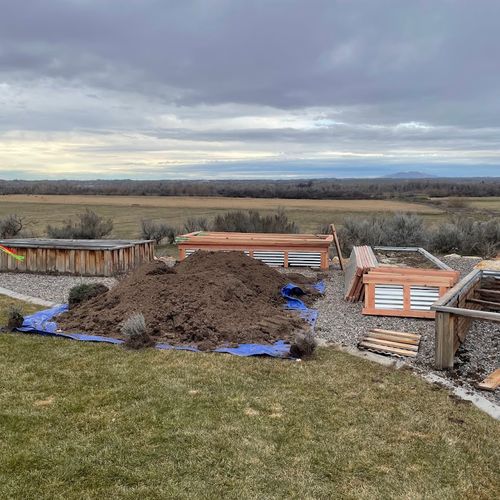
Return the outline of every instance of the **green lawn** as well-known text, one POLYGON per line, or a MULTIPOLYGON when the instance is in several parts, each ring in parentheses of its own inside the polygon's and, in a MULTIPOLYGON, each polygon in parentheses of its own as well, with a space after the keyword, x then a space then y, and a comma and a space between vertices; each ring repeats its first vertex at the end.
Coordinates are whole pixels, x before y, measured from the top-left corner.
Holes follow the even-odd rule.
POLYGON ((18 334, 0 334, 0 365, 2 369, 0 400, 0 498, 145 498, 320 498, 494 498, 498 496, 500 424, 468 404, 456 401, 444 390, 425 383, 407 371, 396 371, 323 347, 312 361, 302 362, 148 350, 136 353, 117 347, 18 334))

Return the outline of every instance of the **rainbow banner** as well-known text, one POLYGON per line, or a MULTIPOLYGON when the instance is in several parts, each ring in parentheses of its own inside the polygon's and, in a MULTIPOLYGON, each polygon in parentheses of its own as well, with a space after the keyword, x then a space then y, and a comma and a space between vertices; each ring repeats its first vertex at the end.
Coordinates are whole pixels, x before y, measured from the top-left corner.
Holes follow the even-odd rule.
POLYGON ((15 259, 19 261, 24 261, 25 257, 17 254, 12 250, 4 246, 0 245, 0 250, 6 253, 15 259))

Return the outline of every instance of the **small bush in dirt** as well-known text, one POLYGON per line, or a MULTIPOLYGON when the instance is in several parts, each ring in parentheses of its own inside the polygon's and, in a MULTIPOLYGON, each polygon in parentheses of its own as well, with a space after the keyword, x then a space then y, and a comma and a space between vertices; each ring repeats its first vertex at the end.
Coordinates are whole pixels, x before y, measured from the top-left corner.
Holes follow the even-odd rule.
POLYGON ((309 331, 304 333, 297 333, 295 337, 295 341, 291 344, 290 349, 290 353, 292 357, 299 358, 303 358, 311 356, 315 350, 317 346, 317 341, 312 332, 309 331))
POLYGON ((155 222, 146 218, 141 221, 141 238, 149 240, 154 240, 156 244, 160 244, 163 239, 167 239, 169 243, 173 243, 175 241, 176 231, 173 227, 169 226, 168 224, 155 222))
POLYGON ((25 227, 26 223, 25 219, 15 214, 10 214, 0 220, 0 238, 4 239, 8 239, 13 238, 19 235, 23 229, 25 227))
POLYGON ((246 211, 230 211, 223 215, 219 215, 215 218, 212 226, 214 231, 243 232, 286 233, 298 233, 299 229, 295 222, 289 220, 287 214, 283 209, 279 209, 276 213, 269 215, 261 215, 258 211, 252 210, 246 211))
POLYGON ((78 214, 76 221, 69 219, 65 221, 61 227, 47 226, 47 233, 50 238, 63 239, 100 239, 110 234, 113 229, 113 221, 110 219, 105 219, 89 209, 86 209, 85 212, 78 214))
POLYGON ((109 291, 108 287, 101 283, 82 283, 71 288, 69 293, 68 300, 68 304, 70 309, 91 299, 108 291, 109 291))
POLYGON ((189 217, 184 224, 183 229, 184 233, 189 233, 197 231, 208 231, 210 226, 209 222, 206 218, 202 217, 189 217))
POLYGON ((7 325, 8 329, 13 330, 22 326, 24 320, 22 308, 16 305, 13 305, 8 308, 7 315, 7 325))
POLYGON ((131 316, 126 320, 125 320, 121 326, 121 333, 126 337, 125 344, 126 346, 133 349, 140 349, 140 348, 153 346, 155 342, 148 332, 143 314, 138 313, 131 316))

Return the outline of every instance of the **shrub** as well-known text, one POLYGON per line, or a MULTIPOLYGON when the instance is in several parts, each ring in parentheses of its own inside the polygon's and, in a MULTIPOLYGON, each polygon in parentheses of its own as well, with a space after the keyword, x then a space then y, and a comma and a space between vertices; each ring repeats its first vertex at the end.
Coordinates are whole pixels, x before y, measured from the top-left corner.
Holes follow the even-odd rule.
POLYGON ((184 224, 183 229, 185 233, 191 233, 197 231, 208 231, 210 226, 208 220, 203 217, 189 217, 184 224))
POLYGON ((312 355, 317 346, 317 341, 312 332, 308 331, 304 333, 297 333, 295 337, 295 341, 291 344, 290 349, 290 353, 293 357, 300 358, 308 357, 312 355))
POLYGON ((150 240, 154 240, 158 245, 163 239, 167 238, 169 243, 173 243, 175 240, 176 230, 172 227, 164 223, 158 223, 151 220, 143 219, 141 222, 141 238, 150 240))
POLYGON ((347 218, 339 231, 339 239, 345 251, 349 252, 353 245, 388 246, 423 246, 436 253, 446 253, 455 252, 464 255, 478 255, 484 257, 495 255, 500 249, 500 221, 493 219, 487 222, 479 221, 469 218, 455 218, 434 228, 426 228, 421 217, 411 214, 396 214, 392 216, 375 216, 365 219, 347 218))
POLYGON ((108 287, 101 283, 82 283, 71 288, 69 293, 68 300, 68 305, 70 309, 108 291, 109 291, 108 287))
POLYGON ((111 219, 105 219, 88 208, 84 212, 77 215, 77 220, 67 219, 61 227, 47 226, 47 233, 49 237, 60 239, 100 239, 110 234, 113 228, 113 223, 111 219))
POLYGON ((245 232, 285 233, 299 233, 299 228, 294 222, 289 220, 287 214, 283 209, 280 209, 274 214, 262 216, 259 212, 254 210, 244 211, 231 211, 223 215, 219 215, 215 218, 212 226, 214 231, 245 232))
POLYGON ((8 307, 7 316, 7 327, 12 330, 19 328, 22 326, 24 320, 22 308, 17 305, 12 305, 8 307))
POLYGON ((155 342, 152 337, 148 334, 144 317, 142 313, 138 313, 132 315, 121 324, 121 333, 126 337, 125 344, 128 348, 137 349, 153 346, 155 342))
POLYGON ((339 240, 347 253, 354 246, 360 245, 381 246, 425 246, 427 241, 427 234, 424 227, 424 222, 422 218, 413 214, 406 214, 398 213, 391 216, 372 216, 366 219, 352 218, 346 218, 343 225, 339 230, 339 240))
POLYGON ((431 230, 429 241, 429 245, 432 250, 437 252, 444 253, 454 252, 467 255, 479 255, 483 257, 487 257, 495 255, 500 248, 500 221, 493 219, 487 222, 477 221, 470 218, 460 218, 456 217, 450 222, 441 225, 431 230))
POLYGON ((20 234, 25 226, 25 219, 15 214, 10 214, 0 220, 0 238, 5 239, 13 238, 20 234))

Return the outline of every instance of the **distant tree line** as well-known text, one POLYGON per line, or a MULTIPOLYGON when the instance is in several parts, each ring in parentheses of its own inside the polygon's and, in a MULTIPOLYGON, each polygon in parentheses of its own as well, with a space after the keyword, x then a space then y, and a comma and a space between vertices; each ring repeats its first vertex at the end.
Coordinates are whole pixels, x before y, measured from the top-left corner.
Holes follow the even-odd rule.
POLYGON ((472 178, 440 179, 401 180, 389 179, 331 179, 297 180, 224 180, 210 181, 164 180, 148 181, 126 180, 101 180, 83 181, 61 180, 50 181, 0 180, 0 195, 10 194, 57 195, 114 195, 157 196, 206 196, 305 199, 377 199, 400 198, 417 200, 432 197, 469 197, 500 196, 500 178, 472 178))

